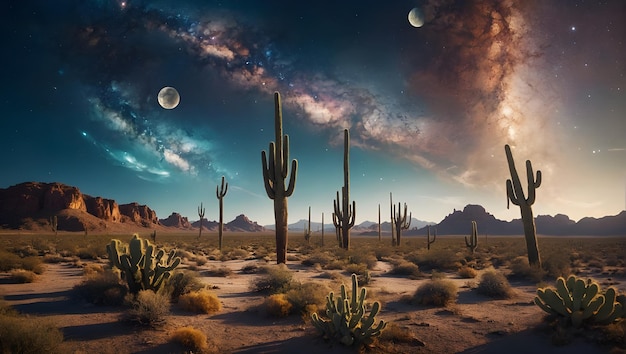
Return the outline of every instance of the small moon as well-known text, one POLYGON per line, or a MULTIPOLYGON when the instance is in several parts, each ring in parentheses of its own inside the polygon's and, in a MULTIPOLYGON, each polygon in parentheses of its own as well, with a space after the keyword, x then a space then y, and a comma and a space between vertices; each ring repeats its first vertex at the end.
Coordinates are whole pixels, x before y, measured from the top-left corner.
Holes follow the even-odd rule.
POLYGON ((162 88, 159 92, 157 97, 159 105, 165 109, 175 109, 180 102, 180 96, 178 92, 175 88, 167 86, 162 88))
POLYGON ((419 8, 414 8, 409 12, 408 16, 408 20, 410 24, 414 27, 418 28, 423 26, 424 24, 424 16, 420 10, 419 8))

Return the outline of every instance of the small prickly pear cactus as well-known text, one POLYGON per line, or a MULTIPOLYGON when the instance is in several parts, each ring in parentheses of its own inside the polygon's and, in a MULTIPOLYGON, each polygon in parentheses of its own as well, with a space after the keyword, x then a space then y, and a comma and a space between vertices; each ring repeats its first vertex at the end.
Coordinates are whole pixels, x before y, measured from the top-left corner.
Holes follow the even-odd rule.
POLYGON ((538 288, 537 295, 534 300, 535 304, 548 313, 565 318, 573 327, 578 328, 587 323, 591 324, 604 325, 612 323, 626 315, 626 295, 618 295, 614 288, 610 287, 604 291, 601 291, 599 284, 591 279, 584 280, 571 274, 567 279, 559 277, 556 282, 556 288, 538 288))
POLYGON ((381 319, 375 326, 376 321, 375 316, 380 312, 380 302, 373 302, 369 315, 365 316, 365 308, 366 288, 359 289, 356 273, 351 275, 352 285, 351 294, 349 297, 345 285, 341 285, 341 295, 336 300, 333 291, 327 297, 326 315, 327 319, 322 319, 315 312, 311 315, 313 325, 328 338, 334 339, 347 346, 355 345, 368 345, 372 343, 374 337, 379 336, 388 324, 381 319))
POLYGON ((150 243, 147 239, 142 239, 135 233, 127 248, 120 240, 111 240, 111 243, 106 247, 111 266, 119 269, 121 278, 127 282, 130 294, 138 294, 140 290, 149 290, 158 291, 166 280, 170 277, 171 273, 180 263, 181 259, 175 256, 175 251, 171 250, 165 259, 165 250, 158 250, 155 255, 155 246, 150 243))

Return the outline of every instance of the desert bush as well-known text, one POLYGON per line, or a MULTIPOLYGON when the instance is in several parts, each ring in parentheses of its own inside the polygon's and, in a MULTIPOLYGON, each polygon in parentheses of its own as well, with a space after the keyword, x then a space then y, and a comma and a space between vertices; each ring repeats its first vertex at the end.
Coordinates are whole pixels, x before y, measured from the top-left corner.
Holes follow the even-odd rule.
POLYGON ((285 264, 278 264, 280 265, 263 267, 264 271, 264 274, 256 280, 252 287, 253 291, 261 292, 269 294, 284 293, 290 289, 292 282, 293 275, 289 269, 287 268, 285 264))
POLYGON ((241 272, 245 274, 255 274, 259 272, 259 267, 255 264, 249 264, 241 268, 241 272))
POLYGON ((346 264, 346 262, 341 260, 331 260, 329 263, 328 262, 324 268, 324 269, 329 270, 340 270, 344 268, 346 264))
POLYGON ((505 276, 501 273, 493 269, 489 269, 484 271, 481 275, 480 280, 476 289, 479 294, 485 295, 494 298, 506 299, 510 298, 514 295, 514 291, 505 276))
POLYGON ((375 268, 378 260, 374 254, 368 252, 358 251, 349 251, 346 253, 349 263, 354 264, 363 264, 370 270, 375 268))
POLYGON ((308 266, 314 266, 312 265, 318 264, 324 268, 324 267, 334 259, 332 256, 327 253, 319 251, 309 254, 303 261, 302 259, 302 264, 308 266))
POLYGON ((416 279, 422 276, 422 275, 419 269, 419 266, 413 263, 405 261, 400 261, 394 265, 392 271, 391 269, 391 274, 408 276, 411 279, 416 279))
POLYGON ((242 260, 246 259, 249 255, 249 253, 247 250, 240 248, 235 248, 228 252, 223 254, 221 258, 222 261, 231 260, 242 260))
POLYGON ((456 255, 456 253, 448 249, 434 249, 427 252, 414 252, 405 256, 405 259, 418 265, 422 270, 431 269, 437 269, 441 271, 446 270, 454 270, 458 269, 460 257, 456 255))
POLYGON ((204 256, 196 256, 195 261, 197 266, 201 266, 205 265, 208 261, 208 259, 204 256))
POLYGON ((89 263, 83 266, 83 275, 87 276, 99 273, 103 273, 105 271, 103 266, 101 264, 89 263))
POLYGON ((15 269, 22 268, 21 257, 13 253, 4 250, 0 250, 0 271, 5 272, 15 269))
POLYGON ((296 311, 301 313, 308 314, 315 312, 320 307, 324 305, 326 301, 326 297, 330 291, 330 289, 327 285, 319 283, 308 282, 295 285, 285 294, 288 300, 293 306, 292 311, 296 311))
POLYGON ((168 296, 159 292, 155 292, 151 290, 142 290, 135 296, 131 295, 126 297, 131 305, 131 309, 126 313, 125 320, 132 322, 136 322, 140 324, 155 327, 164 323, 170 310, 170 300, 168 296))
POLYGON ((410 302, 415 304, 441 306, 446 306, 456 300, 458 289, 455 283, 449 280, 441 279, 428 281, 419 286, 410 302))
POLYGON ((511 261, 509 268, 511 271, 511 276, 515 277, 519 277, 530 280, 538 282, 542 280, 546 276, 546 272, 542 268, 536 267, 531 267, 526 256, 518 256, 511 261))
POLYGON ((478 271, 475 269, 471 267, 467 266, 464 266, 460 268, 459 267, 458 274, 461 278, 468 279, 474 278, 478 275, 478 271))
POLYGON ((173 333, 171 337, 172 341, 179 344, 192 351, 192 352, 196 351, 201 352, 205 351, 208 347, 207 342, 207 336, 201 331, 190 326, 177 328, 173 333))
POLYGON ((424 346, 425 343, 414 337, 409 329, 405 327, 401 327, 394 322, 388 324, 384 331, 381 333, 380 340, 389 342, 398 343, 405 343, 412 344, 415 346, 424 346))
POLYGON ((567 254, 555 252, 551 252, 551 254, 547 257, 542 257, 542 268, 550 278, 557 278, 561 276, 565 277, 571 274, 571 266, 570 260, 567 254))
POLYGON ((352 263, 345 265, 344 269, 346 273, 351 274, 353 273, 359 275, 364 275, 369 273, 369 270, 366 264, 360 263, 352 263))
POLYGON ((30 283, 34 282, 37 278, 37 275, 33 272, 28 270, 20 269, 15 269, 10 272, 10 280, 16 283, 30 283))
POLYGON ((220 311, 222 306, 216 294, 212 291, 205 289, 203 289, 198 291, 194 291, 184 294, 179 297, 179 303, 183 309, 188 311, 200 313, 204 313, 208 314, 220 311))
POLYGON ((54 264, 55 264, 67 261, 66 258, 65 258, 58 254, 45 254, 42 259, 43 263, 54 264))
POLYGON ((207 286, 200 280, 198 272, 193 271, 183 270, 181 271, 176 271, 167 281, 162 291, 170 296, 171 300, 177 301, 181 295, 194 291, 198 291, 205 288, 207 286))
POLYGON ((219 267, 212 267, 204 272, 205 275, 211 277, 226 277, 230 275, 232 275, 233 271, 229 268, 225 266, 221 266, 219 267))
POLYGON ((5 313, 0 315, 0 353, 22 353, 26 354, 53 353, 59 352, 58 347, 63 340, 63 335, 54 322, 45 318, 37 318, 5 313))
POLYGON ((106 270, 102 272, 86 275, 85 279, 79 284, 74 287, 74 291, 81 297, 91 303, 98 305, 113 305, 115 306, 123 304, 125 297, 127 293, 127 289, 125 285, 121 283, 118 275, 112 270, 106 270))
POLYGON ((279 293, 277 294, 273 294, 266 298, 263 304, 263 307, 268 316, 279 317, 284 317, 288 316, 292 308, 292 305, 287 298, 286 294, 279 293))

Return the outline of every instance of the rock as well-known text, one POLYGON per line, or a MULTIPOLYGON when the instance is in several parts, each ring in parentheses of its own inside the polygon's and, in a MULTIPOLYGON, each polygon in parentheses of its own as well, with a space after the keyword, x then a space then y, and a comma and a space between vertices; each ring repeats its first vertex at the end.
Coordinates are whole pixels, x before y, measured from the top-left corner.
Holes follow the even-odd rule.
POLYGON ((119 208, 119 206, 115 200, 107 199, 99 197, 92 197, 86 196, 85 200, 87 208, 87 212, 92 215, 99 218, 107 221, 120 222, 121 220, 121 214, 119 208))
POLYGON ((189 222, 187 217, 182 217, 180 213, 173 212, 168 218, 164 219, 160 219, 159 221, 161 225, 169 227, 173 227, 185 229, 191 229, 192 227, 190 222, 189 222))
POLYGON ((226 224, 225 225, 225 230, 231 231, 248 232, 254 232, 265 231, 265 228, 257 223, 252 221, 247 217, 243 214, 240 214, 232 221, 226 224))
POLYGON ((136 202, 131 203, 119 205, 119 209, 121 214, 127 216, 132 222, 139 223, 147 227, 150 224, 158 224, 159 221, 155 212, 146 205, 141 205, 136 202))

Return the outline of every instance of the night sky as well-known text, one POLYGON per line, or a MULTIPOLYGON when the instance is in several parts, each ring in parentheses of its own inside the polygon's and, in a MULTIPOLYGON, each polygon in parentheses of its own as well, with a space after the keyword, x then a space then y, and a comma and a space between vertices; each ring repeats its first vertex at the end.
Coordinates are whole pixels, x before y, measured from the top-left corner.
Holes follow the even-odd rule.
POLYGON ((524 184, 526 158, 544 174, 534 207, 535 215, 565 214, 576 220, 586 216, 615 215, 625 208, 626 170, 626 1, 335 1, 237 1, 5 0, 0 5, 0 25, 3 31, 0 140, 2 188, 26 181, 59 182, 78 187, 83 193, 115 199, 119 203, 139 202, 154 208, 161 219, 175 211, 197 221, 197 206, 203 201, 208 219, 218 219, 218 204, 214 191, 223 174, 230 185, 224 201, 226 221, 242 213, 261 224, 273 224, 273 204, 263 188, 260 154, 274 138, 273 91, 282 93, 284 130, 290 137, 290 158, 299 162, 295 193, 289 200, 289 222, 305 218, 311 205, 314 221, 320 221, 322 211, 330 224, 333 198, 343 183, 343 128, 351 129, 351 197, 357 203, 357 222, 378 219, 378 203, 386 220, 389 214, 389 192, 393 192, 395 202, 406 202, 415 218, 436 222, 467 204, 479 204, 504 221, 520 217, 517 206, 507 210, 505 182, 509 175, 503 146, 510 143, 524 184), (181 103, 174 109, 162 109, 156 96, 164 85, 177 88, 181 103), (415 28, 408 21, 409 10, 417 6, 426 22, 415 28))

